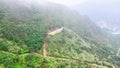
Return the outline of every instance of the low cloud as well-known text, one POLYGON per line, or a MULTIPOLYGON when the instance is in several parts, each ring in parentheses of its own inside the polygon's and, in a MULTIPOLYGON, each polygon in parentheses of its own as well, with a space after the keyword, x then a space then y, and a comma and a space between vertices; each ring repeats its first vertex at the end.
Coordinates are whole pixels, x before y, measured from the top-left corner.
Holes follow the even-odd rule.
POLYGON ((62 4, 69 6, 72 6, 78 4, 82 4, 89 1, 90 0, 47 0, 49 1, 57 3, 62 4))

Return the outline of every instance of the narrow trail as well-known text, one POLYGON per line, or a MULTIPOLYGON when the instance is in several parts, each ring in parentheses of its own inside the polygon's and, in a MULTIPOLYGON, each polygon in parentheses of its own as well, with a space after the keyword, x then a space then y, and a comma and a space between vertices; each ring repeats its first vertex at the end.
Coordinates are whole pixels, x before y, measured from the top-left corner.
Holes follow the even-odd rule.
POLYGON ((72 60, 70 59, 64 58, 60 58, 56 57, 58 58, 54 57, 47 56, 46 58, 52 59, 63 60, 72 60))
MULTIPOLYGON (((70 61, 74 61, 77 62, 75 61, 80 62, 80 60, 76 59, 68 58, 56 57, 46 56, 46 58, 53 59, 61 60, 66 61, 66 60, 70 61)), ((111 67, 112 65, 112 68, 116 68, 112 63, 111 67)), ((106 68, 108 68, 107 65, 106 68)), ((96 65, 98 64, 93 64, 96 65)))
POLYGON ((119 57, 120 52, 120 48, 119 47, 117 54, 115 55, 119 57))
POLYGON ((113 65, 112 66, 113 68, 117 68, 113 65))
POLYGON ((80 63, 80 60, 78 59, 68 58, 56 57, 48 56, 45 58, 53 59, 62 60, 66 60, 75 61, 79 61, 80 63))
MULTIPOLYGON (((49 59, 53 59, 66 61, 77 62, 82 62, 78 59, 70 58, 56 57, 52 56, 47 56, 45 57, 38 53, 27 53, 23 54, 20 54, 19 57, 27 55, 34 55, 43 57, 49 59)), ((112 66, 111 64, 112 68, 116 68, 112 63, 112 66)), ((6 53, 8 52, 3 51, 6 53)), ((90 63, 91 65, 91 62, 90 63)))
POLYGON ((1 31, 2 30, 0 26, 0 37, 4 36, 3 35, 1 31))

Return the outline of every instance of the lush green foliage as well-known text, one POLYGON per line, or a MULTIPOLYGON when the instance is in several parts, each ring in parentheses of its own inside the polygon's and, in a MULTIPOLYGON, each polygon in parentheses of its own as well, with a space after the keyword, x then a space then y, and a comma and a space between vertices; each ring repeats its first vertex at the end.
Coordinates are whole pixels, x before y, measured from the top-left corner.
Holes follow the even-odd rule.
POLYGON ((12 22, 8 20, 5 19, 8 17, 4 17, 4 21, 3 19, 0 24, 1 24, 1 29, 2 27, 1 31, 3 36, 9 40, 13 41, 17 43, 19 44, 17 45, 24 45, 24 44, 28 46, 29 52, 35 51, 41 49, 42 45, 43 45, 44 39, 46 35, 46 33, 45 28, 43 23, 20 23, 12 22))

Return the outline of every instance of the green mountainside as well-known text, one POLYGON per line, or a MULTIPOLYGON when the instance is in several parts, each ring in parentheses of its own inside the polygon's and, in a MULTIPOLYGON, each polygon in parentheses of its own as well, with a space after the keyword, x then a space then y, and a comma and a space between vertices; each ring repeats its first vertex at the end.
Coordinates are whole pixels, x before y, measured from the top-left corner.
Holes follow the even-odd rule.
POLYGON ((119 39, 103 31, 92 22, 87 16, 78 14, 77 12, 65 6, 48 2, 43 4, 44 3, 38 3, 36 2, 31 4, 31 3, 23 2, 19 0, 8 0, 10 1, 5 0, 1 0, 0 3, 0 68, 119 68, 120 66, 120 57, 116 56, 117 50, 118 47, 119 49, 119 43, 117 43, 119 39), (47 47, 47 55, 46 57, 42 56, 42 49, 44 42, 45 38, 49 32, 59 28, 61 27, 62 27, 64 28, 61 33, 57 34, 54 36, 48 36, 47 47))

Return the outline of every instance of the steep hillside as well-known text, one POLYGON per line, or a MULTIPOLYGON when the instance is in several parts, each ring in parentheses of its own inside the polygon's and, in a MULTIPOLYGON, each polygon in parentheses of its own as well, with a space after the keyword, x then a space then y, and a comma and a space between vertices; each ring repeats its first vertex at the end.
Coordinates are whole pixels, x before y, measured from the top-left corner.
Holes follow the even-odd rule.
MULTIPOLYGON (((61 5, 50 3, 48 2, 43 5, 43 2, 42 4, 40 3, 31 3, 23 4, 20 0, 20 2, 15 1, 17 0, 10 1, 12 2, 8 2, 4 0, 3 1, 6 5, 6 9, 4 10, 8 9, 9 10, 5 11, 7 14, 7 15, 5 14, 7 17, 10 16, 9 18, 11 22, 15 22, 19 23, 22 22, 20 23, 24 22, 22 23, 28 22, 35 23, 40 21, 44 23, 46 23, 48 31, 50 31, 56 28, 63 26, 65 26, 71 29, 76 32, 80 35, 85 39, 88 41, 92 42, 96 41, 97 42, 102 43, 107 39, 103 38, 105 37, 103 33, 101 32, 100 28, 99 28, 86 16, 85 15, 83 16, 70 9, 67 7, 61 5), (17 7, 16 5, 17 3, 17 7), (28 7, 29 5, 29 9, 28 7), (8 13, 9 11, 9 15, 8 13), (9 3, 11 4, 8 4, 9 3), (52 24, 54 25, 51 25, 52 24)), ((4 12, 4 11, 5 10, 1 11, 4 12)))
POLYGON ((0 3, 0 61, 0 67, 3 68, 27 68, 25 67, 32 68, 82 68, 112 68, 116 67, 119 68, 120 66, 119 61, 119 57, 117 57, 115 51, 109 46, 111 46, 115 44, 111 44, 109 39, 107 35, 98 27, 86 16, 84 14, 84 16, 79 14, 73 10, 65 6, 48 2, 41 3, 36 0, 32 3, 26 1, 18 0, 8 0, 10 1, 5 0, 1 0, 0 3), (48 37, 47 48, 47 57, 43 57, 41 54, 41 50, 44 43, 45 37, 47 36, 48 32, 50 32, 60 27, 64 27, 63 31, 60 33, 54 36, 50 36, 48 37), (113 58, 109 58, 110 55, 113 58), (113 55, 116 57, 113 57, 112 55, 113 55), (9 62, 6 61, 10 60, 9 61, 9 62))

